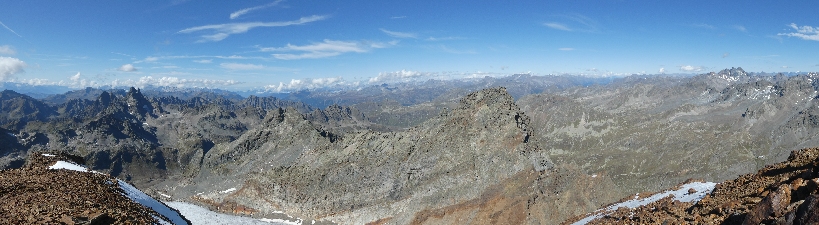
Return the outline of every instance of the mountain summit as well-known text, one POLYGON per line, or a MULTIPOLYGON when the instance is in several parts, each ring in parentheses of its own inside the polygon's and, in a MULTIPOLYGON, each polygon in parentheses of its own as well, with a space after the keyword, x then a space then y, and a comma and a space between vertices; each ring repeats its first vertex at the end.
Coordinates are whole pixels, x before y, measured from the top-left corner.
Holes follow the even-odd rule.
POLYGON ((0 170, 0 224, 124 224, 128 223, 149 224, 191 224, 176 211, 149 197, 129 184, 110 176, 86 170, 82 165, 84 161, 81 157, 58 153, 32 153, 24 167, 19 169, 0 170))

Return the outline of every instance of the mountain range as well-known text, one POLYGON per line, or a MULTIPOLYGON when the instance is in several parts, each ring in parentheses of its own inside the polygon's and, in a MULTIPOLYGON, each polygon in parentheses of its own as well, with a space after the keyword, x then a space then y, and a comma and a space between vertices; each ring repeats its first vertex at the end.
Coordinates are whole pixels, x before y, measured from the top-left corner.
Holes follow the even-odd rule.
POLYGON ((719 183, 787 159, 791 151, 819 145, 819 99, 819 73, 793 75, 748 73, 738 67, 694 76, 643 75, 609 78, 515 75, 507 77, 376 85, 356 90, 331 91, 306 91, 275 95, 247 96, 223 91, 138 89, 83 89, 36 99, 10 90, 0 92, 0 148, 0 168, 22 168, 26 157, 37 152, 62 151, 81 156, 91 170, 101 171, 131 183, 156 199, 189 201, 214 210, 257 217, 295 216, 329 223, 352 224, 528 223, 533 224, 554 224, 588 213, 630 195, 661 191, 692 178, 719 183))

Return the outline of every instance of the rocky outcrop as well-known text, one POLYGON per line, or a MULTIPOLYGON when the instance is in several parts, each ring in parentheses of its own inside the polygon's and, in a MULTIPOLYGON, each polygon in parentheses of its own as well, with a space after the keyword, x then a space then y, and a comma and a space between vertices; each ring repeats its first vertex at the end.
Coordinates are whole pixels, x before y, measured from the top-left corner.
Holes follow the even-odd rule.
MULTIPOLYGON (((819 148, 810 148, 792 152, 787 161, 767 166, 756 173, 743 175, 736 179, 727 181, 717 185, 711 193, 695 204, 676 201, 667 198, 648 205, 641 206, 631 210, 622 207, 614 213, 591 221, 590 224, 746 224, 814 224, 819 222, 817 203, 819 198, 819 148)), ((579 217, 566 222, 576 221, 583 217, 579 217)))
POLYGON ((82 157, 58 153, 48 154, 35 153, 31 155, 23 168, 18 169, 0 170, 0 224, 155 224, 159 224, 160 219, 170 221, 167 217, 147 207, 128 198, 116 179, 107 175, 91 172, 84 172, 62 169, 50 169, 50 167, 59 161, 82 164, 82 157))

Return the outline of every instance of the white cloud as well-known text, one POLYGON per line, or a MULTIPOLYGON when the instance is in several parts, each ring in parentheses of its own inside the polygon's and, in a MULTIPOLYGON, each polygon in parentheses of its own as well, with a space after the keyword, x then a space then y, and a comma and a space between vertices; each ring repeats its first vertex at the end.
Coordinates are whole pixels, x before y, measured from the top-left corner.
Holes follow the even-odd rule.
POLYGON ((543 25, 553 29, 561 30, 566 31, 572 31, 572 29, 568 27, 564 24, 554 22, 550 22, 548 23, 544 23, 543 25))
POLYGON ((686 72, 699 72, 705 70, 705 68, 701 66, 697 66, 686 65, 678 67, 680 70, 686 72))
POLYGON ((297 20, 290 21, 268 22, 259 22, 235 23, 208 25, 183 29, 177 33, 191 33, 199 31, 213 30, 213 34, 202 35, 200 40, 197 42, 214 42, 223 40, 233 34, 245 33, 251 29, 258 27, 278 27, 295 25, 299 25, 322 20, 327 19, 328 16, 313 15, 308 17, 303 17, 297 20))
POLYGON ((62 86, 67 86, 73 88, 97 87, 101 86, 101 85, 95 81, 91 81, 84 79, 82 79, 81 74, 79 71, 78 73, 70 77, 69 78, 69 82, 61 81, 56 84, 62 86))
MULTIPOLYGON (((297 79, 293 79, 288 83, 281 82, 277 85, 274 84, 265 86, 266 91, 281 92, 285 92, 301 90, 308 89, 314 89, 325 88, 335 86, 348 85, 341 77, 332 77, 330 78, 313 78, 297 79)), ((351 85, 358 85, 355 83, 351 85)))
POLYGON ((212 60, 210 59, 205 59, 201 60, 194 60, 192 61, 198 63, 207 64, 212 63, 212 60))
POLYGON ((723 53, 722 58, 726 58, 729 57, 730 53, 726 52, 727 53, 723 53))
POLYGON ((786 33, 780 33, 776 35, 782 36, 797 37, 806 40, 819 41, 819 27, 805 26, 798 27, 795 23, 792 23, 788 26, 792 28, 797 31, 796 32, 786 33))
POLYGON ((239 10, 230 14, 230 19, 235 19, 241 16, 242 15, 249 13, 249 12, 274 6, 280 3, 283 0, 279 0, 268 4, 254 7, 246 8, 239 10))
POLYGON ((747 32, 747 31, 746 27, 745 27, 741 25, 737 25, 733 27, 735 28, 735 29, 742 32, 747 32))
POLYGON ((382 28, 381 31, 390 36, 397 38, 417 38, 417 34, 413 33, 403 32, 399 32, 387 30, 382 28))
POLYGON ((16 58, 8 57, 4 57, 0 56, 0 81, 4 81, 13 77, 13 75, 24 72, 24 68, 28 65, 26 63, 16 58))
POLYGON ((190 87, 214 87, 235 85, 243 83, 233 80, 222 80, 200 79, 184 79, 176 77, 163 77, 155 78, 151 76, 140 77, 138 80, 114 80, 111 85, 116 87, 121 86, 130 86, 143 88, 146 87, 177 87, 181 88, 190 87))
POLYGON ((421 72, 416 71, 400 70, 402 71, 388 72, 381 72, 378 76, 370 78, 369 81, 371 83, 376 83, 393 81, 408 80, 418 78, 435 76, 435 73, 421 72))
POLYGON ((20 79, 15 82, 22 83, 33 86, 53 85, 56 85, 57 83, 49 81, 48 79, 33 78, 31 79, 20 79))
POLYGON ((377 42, 362 42, 342 41, 328 40, 326 39, 322 42, 301 46, 289 44, 284 47, 278 47, 260 48, 260 51, 267 52, 303 52, 298 54, 282 53, 273 54, 274 58, 285 60, 322 58, 329 57, 351 52, 362 53, 370 51, 371 49, 384 48, 397 44, 399 42, 391 42, 387 43, 377 42))
POLYGON ((557 50, 564 51, 572 51, 576 49, 572 48, 560 48, 557 50))
POLYGON ((262 65, 251 64, 231 63, 221 63, 220 66, 225 69, 232 70, 260 70, 266 68, 262 65))
POLYGON ((0 55, 12 55, 16 54, 16 52, 11 46, 7 45, 4 45, 0 46, 0 55))
POLYGON ((132 72, 137 71, 137 67, 136 69, 132 64, 125 64, 118 68, 119 71, 128 72, 132 72))
POLYGON ((660 68, 658 72, 658 73, 663 74, 665 74, 666 70, 665 72, 665 68, 660 68))
POLYGON ((403 19, 407 17, 405 16, 395 16, 391 17, 391 19, 403 19))

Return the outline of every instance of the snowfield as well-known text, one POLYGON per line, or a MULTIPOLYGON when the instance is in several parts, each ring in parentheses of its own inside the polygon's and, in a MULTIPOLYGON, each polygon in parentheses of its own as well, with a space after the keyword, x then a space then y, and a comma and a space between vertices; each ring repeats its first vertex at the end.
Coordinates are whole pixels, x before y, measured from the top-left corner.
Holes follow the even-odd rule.
POLYGON ((639 198, 635 195, 634 199, 615 204, 605 208, 597 210, 587 217, 572 224, 573 225, 583 225, 595 219, 600 218, 622 207, 626 207, 633 209, 650 204, 673 194, 675 200, 682 202, 690 202, 695 203, 704 198, 707 194, 712 192, 717 183, 709 182, 694 182, 682 185, 678 190, 671 190, 659 193, 643 198, 639 198), (694 189, 695 192, 689 194, 689 189, 694 189))
POLYGON ((188 203, 182 202, 165 202, 167 205, 179 210, 184 216, 190 220, 192 224, 199 225, 227 225, 231 224, 266 225, 302 225, 301 221, 291 221, 279 219, 263 219, 259 220, 253 218, 236 216, 214 212, 202 207, 188 203))

